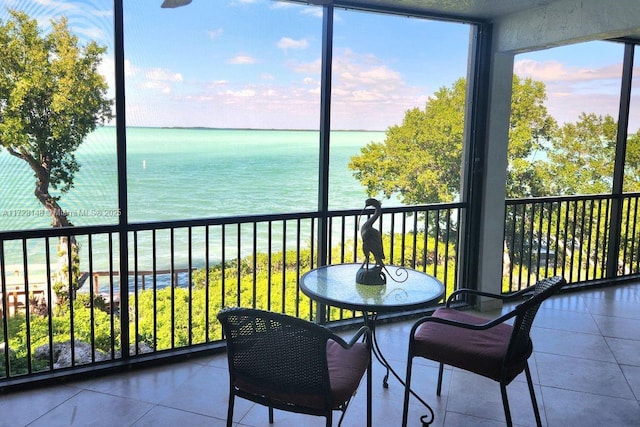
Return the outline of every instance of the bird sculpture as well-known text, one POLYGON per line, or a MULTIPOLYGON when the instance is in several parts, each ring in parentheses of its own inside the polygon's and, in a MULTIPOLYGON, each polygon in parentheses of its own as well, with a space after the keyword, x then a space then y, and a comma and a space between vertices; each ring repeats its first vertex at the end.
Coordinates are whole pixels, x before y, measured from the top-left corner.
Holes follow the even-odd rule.
POLYGON ((384 262, 385 256, 382 241, 382 236, 380 231, 371 226, 377 221, 381 214, 381 205, 379 201, 373 198, 368 198, 365 203, 365 209, 370 206, 374 208, 374 214, 362 225, 360 230, 361 234, 363 251, 365 256, 365 260, 358 272, 356 278, 357 283, 366 284, 378 285, 386 283, 386 277, 383 271, 385 265, 384 262), (371 256, 375 260, 375 264, 371 265, 371 256))
POLYGON ((371 226, 377 221, 381 214, 381 205, 379 201, 370 197, 365 203, 365 208, 370 206, 374 207, 374 213, 362 226, 360 230, 361 234, 364 256, 365 254, 365 264, 368 268, 372 254, 375 260, 376 266, 384 266, 384 261, 385 256, 382 241, 382 236, 380 231, 371 226))

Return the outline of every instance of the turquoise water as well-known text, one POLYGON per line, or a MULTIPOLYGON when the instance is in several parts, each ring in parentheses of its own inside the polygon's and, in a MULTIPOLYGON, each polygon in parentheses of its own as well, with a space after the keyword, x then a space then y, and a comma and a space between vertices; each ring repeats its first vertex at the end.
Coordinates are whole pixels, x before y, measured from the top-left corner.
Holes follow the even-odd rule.
MULTIPOLYGON (((127 132, 127 154, 129 222, 137 222, 293 212, 313 211, 317 210, 319 132, 309 131, 129 128, 127 132)), ((60 204, 75 225, 116 224, 117 220, 116 128, 103 127, 91 134, 76 153, 81 167, 71 192, 61 195, 60 204)), ((26 163, 0 151, 0 231, 50 227, 49 215, 41 207, 33 194, 34 178, 26 163)), ((384 132, 339 131, 331 133, 329 209, 361 209, 367 194, 347 166, 351 157, 358 154, 361 148, 373 141, 384 141, 384 132)), ((168 233, 159 233, 156 260, 158 268, 168 268, 170 248, 168 233)), ((108 269, 108 241, 93 242, 94 270, 108 269)), ((139 243, 139 269, 152 269, 151 237, 141 236, 139 243)), ((175 235, 176 269, 188 265, 186 233, 180 232, 175 235)), ((21 249, 7 244, 4 255, 7 265, 21 264, 21 249)), ((197 235, 191 237, 196 247, 194 259, 198 266, 204 263, 203 236, 197 235)), ((42 242, 32 242, 29 247, 30 261, 37 263, 44 252, 42 242)), ((219 251, 212 251, 210 262, 219 259, 219 251)), ((87 256, 81 256, 82 267, 86 269, 87 256)), ((234 247, 227 247, 228 253, 234 254, 234 247)), ((385 201, 386 207, 395 202, 385 201)), ((113 247, 117 254, 117 241, 113 247)))
MULTIPOLYGON (((319 133, 312 131, 129 128, 127 132, 127 153, 129 222, 134 222, 308 211, 317 209, 319 133)), ((112 127, 104 127, 91 134, 76 153, 81 169, 76 177, 74 188, 67 194, 61 195, 60 206, 70 213, 70 218, 75 225, 117 223, 116 129, 112 127)), ((0 151, 0 230, 10 230, 49 227, 50 220, 33 195, 34 177, 26 163, 0 151)), ((384 132, 344 132, 331 133, 330 209, 362 208, 366 196, 365 191, 347 167, 350 158, 369 142, 384 140, 384 132)))

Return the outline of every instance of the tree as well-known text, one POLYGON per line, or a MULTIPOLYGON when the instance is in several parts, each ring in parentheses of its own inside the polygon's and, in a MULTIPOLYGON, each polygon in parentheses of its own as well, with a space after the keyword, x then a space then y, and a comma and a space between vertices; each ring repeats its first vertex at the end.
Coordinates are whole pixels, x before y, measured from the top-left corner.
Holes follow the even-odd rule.
POLYGON ((382 192, 386 198, 398 193, 405 204, 451 201, 459 193, 465 100, 465 79, 459 79, 449 88, 442 87, 427 101, 424 111, 416 107, 407 111, 401 125, 394 125, 388 128, 385 141, 381 143, 371 143, 361 149, 361 154, 351 159, 349 168, 355 171, 354 175, 366 188, 368 194, 372 196, 382 192))
MULTIPOLYGON (((460 194, 466 81, 459 78, 450 88, 442 87, 427 102, 424 109, 414 108, 406 112, 402 124, 388 127, 384 143, 371 143, 361 149, 361 154, 352 158, 349 167, 354 171, 354 175, 366 188, 369 195, 382 193, 386 198, 397 193, 405 204, 451 202, 460 194)), ((507 189, 508 196, 536 196, 541 190, 540 176, 537 166, 528 159, 537 150, 542 150, 544 141, 548 139, 557 126, 555 120, 549 116, 543 103, 546 97, 544 85, 529 79, 521 80, 515 75, 513 81, 512 112, 510 124, 510 140, 508 150, 509 163, 507 189)))
MULTIPOLYGON (((25 161, 34 172, 35 180, 35 196, 51 215, 53 227, 63 227, 72 225, 59 203, 60 196, 51 195, 50 189, 59 190, 60 194, 68 192, 73 186, 74 176, 80 168, 74 154, 87 135, 94 130, 98 124, 112 117, 111 109, 112 103, 106 96, 108 86, 104 78, 97 70, 106 49, 92 41, 83 46, 68 28, 66 18, 51 21, 52 27, 49 33, 43 34, 35 21, 22 12, 9 10, 10 18, 5 22, 0 21, 0 145, 10 154, 25 161)), ((67 253, 65 247, 70 243, 74 253, 71 258, 77 259, 77 246, 74 239, 70 242, 61 242, 59 251, 67 253)))
POLYGON ((600 116, 583 112, 575 123, 566 123, 559 129, 551 140, 551 144, 548 154, 548 176, 546 180, 547 194, 552 195, 577 194, 597 194, 610 193, 612 189, 613 173, 616 147, 617 123, 611 115, 600 116))
POLYGON ((508 198, 517 198, 544 196, 545 188, 543 165, 546 160, 534 158, 538 152, 543 153, 547 150, 547 142, 557 131, 558 125, 554 118, 549 115, 544 103, 546 99, 545 85, 541 82, 535 81, 529 78, 521 79, 514 74, 511 104, 511 113, 509 126, 508 167, 506 194, 508 198))
POLYGON ((627 137, 627 147, 625 163, 625 171, 624 192, 640 192, 640 129, 634 134, 627 137))
MULTIPOLYGON (((551 140, 546 168, 546 185, 548 195, 581 194, 610 194, 613 190, 613 180, 616 151, 618 122, 610 115, 587 114, 583 112, 575 123, 565 123, 557 132, 551 140)), ((565 251, 577 241, 594 242, 581 249, 585 252, 585 268, 596 265, 601 254, 607 250, 605 239, 597 239, 596 236, 606 236, 609 231, 610 223, 606 218, 609 214, 599 201, 574 204, 576 221, 569 220, 572 216, 561 217, 557 226, 567 234, 564 240, 560 239, 557 244, 565 251)), ((632 257, 631 262, 637 262, 637 239, 636 235, 637 223, 634 198, 623 200, 622 212, 623 232, 620 250, 620 259, 632 257)), ((640 139, 637 133, 627 137, 623 190, 626 193, 640 191, 640 139)))

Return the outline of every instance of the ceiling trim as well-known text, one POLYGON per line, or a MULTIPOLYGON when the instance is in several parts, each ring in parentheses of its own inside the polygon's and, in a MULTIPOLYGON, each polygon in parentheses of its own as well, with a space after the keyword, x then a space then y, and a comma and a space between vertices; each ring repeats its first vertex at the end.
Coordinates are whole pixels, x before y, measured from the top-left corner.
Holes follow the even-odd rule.
MULTIPOLYGON (((472 18, 465 16, 454 14, 450 14, 433 11, 425 11, 424 9, 367 4, 362 1, 338 0, 333 0, 333 2, 329 2, 334 8, 388 14, 410 17, 411 18, 432 19, 442 21, 446 21, 469 24, 479 24, 488 23, 489 20, 472 18)), ((314 4, 315 0, 283 0, 287 2, 302 4, 314 4)))

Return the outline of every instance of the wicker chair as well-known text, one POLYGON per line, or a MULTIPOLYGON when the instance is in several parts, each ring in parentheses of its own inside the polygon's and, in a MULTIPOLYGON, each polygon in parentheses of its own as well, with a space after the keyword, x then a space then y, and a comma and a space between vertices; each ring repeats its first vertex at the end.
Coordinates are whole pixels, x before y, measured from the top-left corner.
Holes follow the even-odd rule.
POLYGON ((234 400, 236 396, 267 406, 269 410, 269 422, 273 424, 273 408, 326 417, 326 426, 331 427, 333 410, 343 411, 338 425, 342 422, 348 403, 356 391, 363 376, 367 371, 367 425, 371 426, 371 373, 370 330, 363 326, 348 343, 327 328, 301 319, 281 314, 249 308, 227 308, 218 314, 226 338, 230 380, 230 387, 227 426, 231 427, 233 420, 234 400))
POLYGON ((544 279, 525 289, 509 295, 497 295, 470 289, 461 289, 453 293, 447 300, 446 307, 437 309, 432 316, 419 319, 413 326, 410 334, 402 426, 407 427, 407 418, 413 357, 421 357, 439 362, 437 393, 440 397, 444 364, 451 365, 492 379, 500 383, 504 411, 507 425, 512 427, 512 423, 507 396, 506 386, 523 371, 525 372, 537 425, 542 425, 527 359, 532 355, 533 346, 529 333, 537 311, 543 301, 558 291, 566 282, 561 276, 544 279), (450 308, 451 303, 465 295, 490 297, 507 301, 529 297, 511 311, 493 320, 484 318, 450 308), (512 325, 504 322, 514 318, 512 325))

